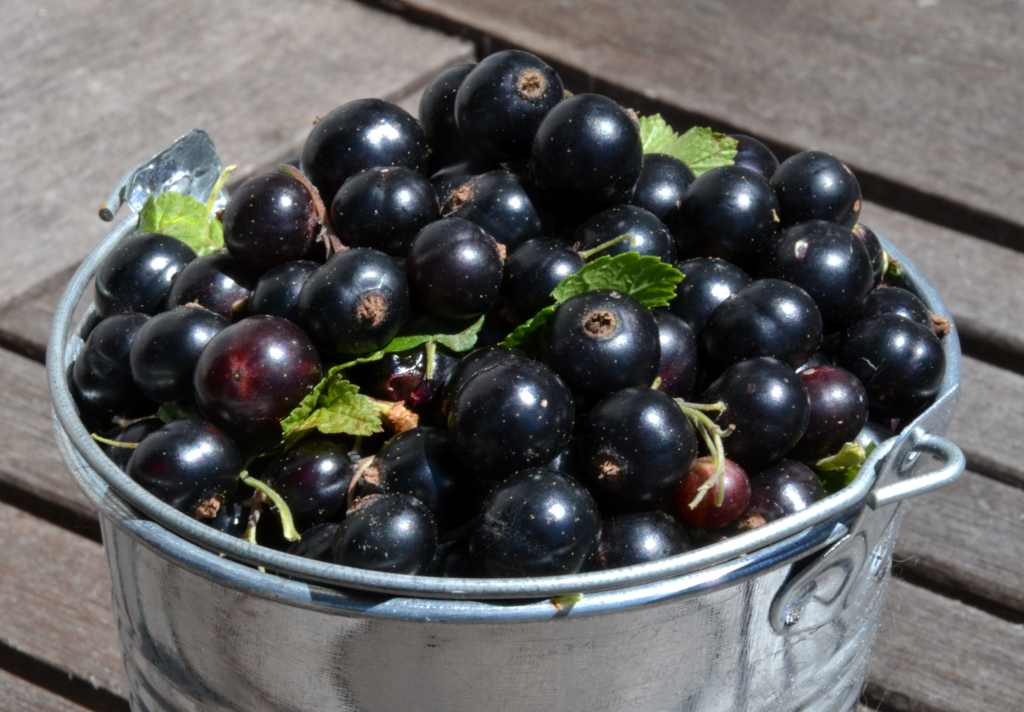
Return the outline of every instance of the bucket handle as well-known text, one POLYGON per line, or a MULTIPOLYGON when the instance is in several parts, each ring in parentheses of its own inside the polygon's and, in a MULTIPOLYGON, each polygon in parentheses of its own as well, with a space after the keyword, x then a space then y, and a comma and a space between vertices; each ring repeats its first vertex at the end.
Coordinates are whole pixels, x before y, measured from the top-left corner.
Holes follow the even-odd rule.
POLYGON ((912 464, 920 454, 925 453, 934 456, 940 463, 938 467, 924 474, 905 479, 871 491, 866 498, 866 506, 876 510, 951 484, 961 477, 966 467, 966 459, 961 449, 951 441, 938 435, 930 434, 919 428, 915 428, 908 439, 909 445, 902 457, 899 469, 912 464))

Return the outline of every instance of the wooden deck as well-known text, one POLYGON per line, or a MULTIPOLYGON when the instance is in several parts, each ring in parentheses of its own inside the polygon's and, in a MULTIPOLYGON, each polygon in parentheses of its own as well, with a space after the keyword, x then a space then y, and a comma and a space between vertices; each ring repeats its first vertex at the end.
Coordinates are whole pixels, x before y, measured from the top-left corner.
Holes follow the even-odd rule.
POLYGON ((109 601, 109 578, 93 511, 70 480, 53 444, 42 359, 52 309, 73 267, 104 232, 95 208, 124 169, 193 125, 208 128, 226 157, 260 164, 296 150, 314 116, 351 97, 381 96, 413 106, 424 83, 443 66, 502 47, 517 46, 540 53, 560 69, 573 89, 605 92, 642 111, 658 110, 680 127, 696 122, 757 135, 784 153, 812 147, 833 151, 855 166, 865 189, 864 221, 911 253, 940 289, 957 317, 965 349, 962 402, 950 436, 967 452, 970 471, 960 485, 913 502, 900 538, 890 599, 863 702, 863 710, 942 712, 1013 711, 1024 706, 1024 385, 1024 337, 1017 321, 1024 310, 1024 113, 1024 7, 1015 2, 868 1, 855 3, 672 2, 436 0, 245 2, 178 2, 173 12, 149 3, 50 0, 9 5, 0 32, 0 153, 5 209, 0 216, 0 437, 0 710, 124 710, 126 689, 109 601))

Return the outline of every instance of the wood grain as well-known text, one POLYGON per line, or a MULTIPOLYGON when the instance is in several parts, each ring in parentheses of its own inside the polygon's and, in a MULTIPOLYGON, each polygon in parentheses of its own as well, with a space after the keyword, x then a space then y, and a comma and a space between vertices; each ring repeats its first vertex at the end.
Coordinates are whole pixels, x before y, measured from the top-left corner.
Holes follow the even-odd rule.
POLYGON ((111 606, 109 573, 101 546, 0 502, 0 538, 4 543, 4 554, 0 559, 0 579, 6 583, 0 587, 0 641, 30 656, 44 660, 74 676, 123 697, 127 691, 111 606))
POLYGON ((1018 710, 1024 697, 1024 677, 1019 674, 1020 657, 1024 647, 1024 625, 1011 624, 963 604, 894 578, 890 585, 889 595, 869 675, 867 700, 889 712, 985 712, 1018 710))
POLYGON ((1024 376, 967 357, 962 364, 960 401, 949 435, 967 454, 969 467, 1018 487, 1024 487, 1024 408, 1024 376))
POLYGON ((378 3, 445 26, 466 26, 503 44, 529 48, 572 70, 630 92, 790 146, 826 149, 879 176, 888 185, 906 186, 925 204, 933 197, 983 213, 996 225, 1006 219, 1004 239, 1020 244, 1024 219, 1024 191, 1016 177, 1024 170, 1024 124, 1018 108, 1024 103, 1024 42, 1024 7, 1005 0, 969 3, 863 1, 822 6, 803 0, 781 3, 654 0, 629 4, 614 0, 563 0, 555 4, 534 0, 512 4, 499 0, 389 0, 378 3))
POLYGON ((35 685, 21 678, 0 669, 0 708, 8 712, 86 712, 88 708, 81 706, 74 702, 35 685))
POLYGON ((209 129, 225 159, 242 164, 264 161, 303 138, 315 117, 347 100, 360 97, 399 94, 422 84, 445 64, 468 57, 469 44, 357 4, 327 0, 201 2, 194 0, 169 5, 121 0, 47 0, 37 3, 15 3, 8 6, 0 33, 4 70, 0 75, 0 160, 6 167, 0 182, 6 205, 0 220, 0 243, 6 256, 0 263, 0 304, 76 262, 106 231, 96 216, 98 206, 123 172, 194 126, 209 129))

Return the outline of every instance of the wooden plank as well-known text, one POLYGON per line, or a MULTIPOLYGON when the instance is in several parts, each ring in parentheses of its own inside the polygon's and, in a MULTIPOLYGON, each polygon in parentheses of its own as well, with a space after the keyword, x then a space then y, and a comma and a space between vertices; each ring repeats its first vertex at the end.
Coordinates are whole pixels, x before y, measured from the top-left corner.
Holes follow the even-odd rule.
POLYGON ((0 669, 0 708, 9 712, 86 712, 88 708, 81 706, 74 702, 35 685, 21 678, 0 669))
POLYGON ((972 600, 982 602, 1024 622, 1024 539, 1020 536, 1024 523, 1024 491, 969 472, 956 484, 911 501, 897 542, 895 558, 900 564, 897 569, 909 572, 915 580, 927 579, 928 585, 956 594, 961 592, 972 600))
POLYGON ((967 453, 970 467, 1019 487, 1024 487, 1024 466, 1022 434, 1024 430, 1024 411, 1020 408, 1024 400, 1024 376, 967 357, 963 362, 961 378, 962 389, 956 417, 948 435, 967 453))
POLYGON ((1021 654, 1024 649, 1024 625, 1009 623, 976 609, 894 578, 890 583, 889 598, 875 648, 866 696, 870 703, 892 712, 989 712, 993 710, 1017 710, 1024 699, 1024 677, 1019 674, 1021 654))
POLYGON ((834 152, 855 167, 865 167, 880 178, 878 193, 891 193, 893 184, 905 186, 921 202, 962 204, 1004 230, 1002 237, 1020 244, 1024 205, 1017 176, 1024 170, 1020 105, 1024 104, 1024 86, 1018 70, 1024 63, 1024 15, 1014 3, 894 3, 884 0, 832 4, 826 9, 808 2, 766 3, 750 0, 730 3, 658 1, 628 4, 614 0, 565 0, 556 4, 533 0, 512 4, 499 0, 389 0, 383 3, 443 26, 465 25, 500 44, 530 48, 573 70, 629 92, 791 146, 814 147, 834 152))
POLYGON ((47 662, 73 676, 120 696, 126 694, 126 684, 112 611, 108 567, 100 545, 0 502, 0 538, 4 543, 4 556, 0 558, 0 579, 7 583, 0 588, 0 609, 6 613, 0 617, 0 642, 25 654, 47 662))
POLYGON ((0 159, 6 167, 0 182, 6 205, 0 220, 0 242, 6 257, 0 264, 0 304, 76 262, 105 233, 96 208, 123 172, 192 127, 209 129, 225 159, 242 164, 264 161, 303 138, 316 116, 349 99, 374 95, 398 96, 428 80, 441 66, 468 57, 469 44, 355 3, 324 0, 282 3, 273 0, 175 3, 173 13, 160 3, 54 0, 44 3, 13 4, 7 9, 0 35, 5 67, 0 76, 0 159))

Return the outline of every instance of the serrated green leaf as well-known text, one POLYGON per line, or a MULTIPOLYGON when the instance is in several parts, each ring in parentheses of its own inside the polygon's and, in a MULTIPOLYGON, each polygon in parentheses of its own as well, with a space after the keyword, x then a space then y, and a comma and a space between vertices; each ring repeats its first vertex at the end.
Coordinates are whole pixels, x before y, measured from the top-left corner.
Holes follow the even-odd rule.
POLYGON ((139 230, 143 232, 152 232, 164 234, 178 239, 190 247, 200 256, 217 251, 224 246, 222 227, 219 220, 211 215, 207 206, 190 196, 173 192, 166 192, 158 195, 152 195, 148 197, 139 215, 139 230))
POLYGON ((862 446, 856 442, 847 442, 833 455, 820 459, 813 465, 825 490, 830 494, 838 491, 849 485, 855 478, 866 459, 877 446, 872 442, 866 447, 862 446))
POLYGON ((289 441, 313 429, 325 434, 347 434, 359 436, 369 436, 383 431, 381 406, 377 401, 360 393, 358 387, 345 378, 341 367, 337 366, 328 371, 327 375, 320 381, 290 414, 281 421, 283 440, 289 441))
POLYGON ((597 290, 612 290, 631 296, 649 309, 668 306, 675 296, 677 287, 684 277, 679 270, 656 257, 632 252, 602 256, 588 263, 578 272, 565 278, 550 293, 556 304, 547 306, 526 322, 516 327, 500 344, 507 348, 517 348, 523 346, 546 326, 551 319, 558 305, 575 296, 597 290))
POLYGON ((737 148, 737 141, 729 136, 706 127, 692 127, 680 136, 659 114, 640 117, 639 121, 641 140, 644 154, 658 153, 673 156, 686 164, 698 176, 705 172, 714 168, 733 164, 737 148))
POLYGON ((430 342, 443 346, 455 352, 464 352, 473 348, 477 341, 479 333, 486 318, 482 316, 462 331, 454 334, 420 334, 397 336, 383 348, 374 352, 340 364, 336 368, 343 370, 354 366, 379 360, 386 354, 402 352, 414 349, 430 342))

